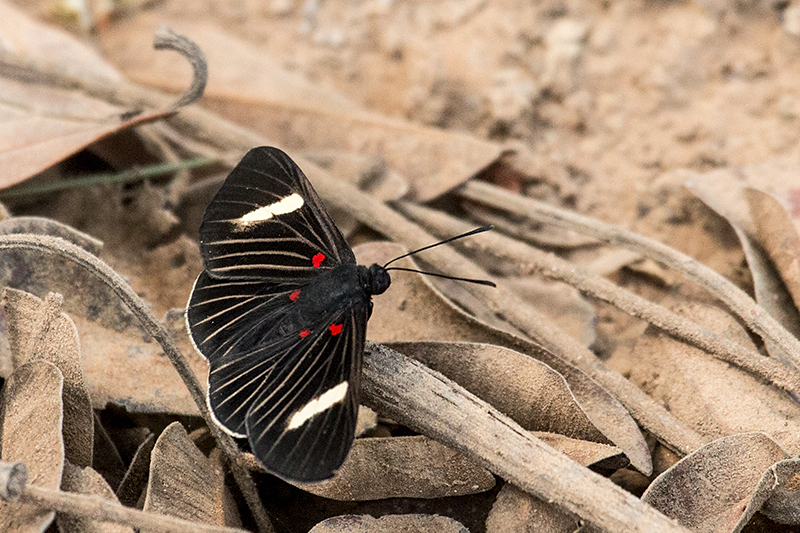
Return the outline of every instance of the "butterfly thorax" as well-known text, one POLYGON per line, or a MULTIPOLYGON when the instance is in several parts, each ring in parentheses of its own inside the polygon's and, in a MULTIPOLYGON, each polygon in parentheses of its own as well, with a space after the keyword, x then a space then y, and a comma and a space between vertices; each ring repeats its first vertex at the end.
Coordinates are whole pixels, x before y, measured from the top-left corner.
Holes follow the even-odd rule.
POLYGON ((296 293, 294 310, 297 315, 293 318, 298 321, 299 325, 314 324, 328 315, 342 309, 349 308, 357 309, 371 306, 371 295, 383 293, 389 287, 390 281, 388 272, 377 264, 368 268, 362 265, 348 264, 342 264, 322 273, 296 293))

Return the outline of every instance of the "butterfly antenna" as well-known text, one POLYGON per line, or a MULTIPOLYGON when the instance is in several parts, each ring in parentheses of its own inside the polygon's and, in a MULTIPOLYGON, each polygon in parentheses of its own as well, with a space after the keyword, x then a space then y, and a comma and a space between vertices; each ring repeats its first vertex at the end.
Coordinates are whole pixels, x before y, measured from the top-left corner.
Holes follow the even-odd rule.
POLYGON ((421 274, 444 278, 459 281, 468 282, 492 287, 496 287, 496 284, 493 282, 488 280, 465 278, 451 276, 442 274, 411 269, 399 267, 392 267, 385 270, 396 270, 419 273, 421 274))
POLYGON ((392 263, 398 260, 443 244, 446 244, 452 241, 494 229, 492 225, 487 225, 472 230, 468 232, 449 238, 410 252, 395 258, 385 264, 384 267, 385 268, 392 263))
POLYGON ((441 245, 446 244, 455 240, 481 233, 493 229, 493 225, 487 225, 472 230, 468 232, 449 238, 410 252, 395 258, 385 264, 383 269, 390 270, 396 270, 419 273, 443 278, 489 286, 496 287, 496 283, 486 280, 456 277, 437 273, 398 267, 386 268, 392 263, 401 259, 429 249, 441 245))

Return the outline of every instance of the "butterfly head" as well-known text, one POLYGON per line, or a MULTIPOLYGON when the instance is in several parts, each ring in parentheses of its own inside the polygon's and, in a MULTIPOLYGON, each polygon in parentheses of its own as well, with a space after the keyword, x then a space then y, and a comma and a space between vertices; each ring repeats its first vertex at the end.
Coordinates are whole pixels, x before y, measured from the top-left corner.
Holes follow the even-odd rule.
POLYGON ((362 284, 366 292, 371 295, 377 295, 381 294, 387 290, 391 283, 391 279, 390 275, 385 268, 377 264, 373 264, 368 268, 364 267, 362 271, 362 284))

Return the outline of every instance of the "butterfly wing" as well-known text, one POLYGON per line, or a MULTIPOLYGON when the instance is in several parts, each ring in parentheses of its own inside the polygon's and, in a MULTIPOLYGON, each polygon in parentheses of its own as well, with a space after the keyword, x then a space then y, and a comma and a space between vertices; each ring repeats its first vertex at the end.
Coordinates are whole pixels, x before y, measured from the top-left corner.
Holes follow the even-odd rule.
POLYGON ((352 251, 300 168, 280 149, 260 146, 249 151, 232 171, 206 210, 200 229, 200 247, 206 270, 213 277, 280 282, 285 281, 300 282, 343 263, 356 264, 352 251))
POLYGON ((331 310, 314 323, 299 331, 291 326, 293 284, 265 284, 247 280, 216 279, 203 272, 195 284, 187 313, 189 329, 197 350, 209 360, 208 404, 217 422, 232 435, 248 439, 255 456, 266 470, 284 478, 300 481, 317 481, 331 477, 347 456, 353 440, 357 415, 361 367, 367 318, 367 306, 358 304, 331 310), (288 331, 281 327, 290 324, 288 331))
POLYGON ((360 379, 367 316, 366 308, 354 309, 350 308, 332 318, 332 322, 341 326, 337 334, 333 334, 325 321, 283 356, 292 362, 288 365, 278 365, 275 372, 267 377, 265 385, 247 413, 246 426, 249 442, 254 454, 265 469, 287 479, 312 482, 330 478, 346 459, 354 438, 359 403, 360 379))

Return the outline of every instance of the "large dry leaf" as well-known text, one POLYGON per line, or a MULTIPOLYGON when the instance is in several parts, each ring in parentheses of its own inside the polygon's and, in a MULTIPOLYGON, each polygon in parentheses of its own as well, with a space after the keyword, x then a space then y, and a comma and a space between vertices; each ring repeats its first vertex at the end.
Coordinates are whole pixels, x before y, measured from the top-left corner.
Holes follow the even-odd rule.
MULTIPOLYGON (((800 336, 800 314, 778 273, 765 252, 756 239, 758 231, 753 221, 745 192, 747 185, 758 185, 761 190, 775 190, 775 184, 764 182, 765 174, 775 168, 768 164, 735 170, 729 169, 720 169, 688 179, 685 183, 687 188, 731 224, 741 242, 753 279, 757 301, 763 307, 782 325, 795 336, 800 336)), ((777 346, 767 340, 766 344, 770 355, 782 361, 789 366, 794 366, 790 358, 777 346)), ((793 180, 800 171, 800 166, 794 165, 793 180)), ((783 171, 784 181, 788 170, 783 165, 778 165, 783 171)), ((776 184, 780 182, 780 178, 776 177, 776 184)))
MULTIPOLYGON (((635 467, 643 472, 651 472, 650 452, 636 424, 625 409, 606 391, 583 373, 535 344, 494 329, 462 312, 446 301, 422 276, 401 272, 394 274, 391 289, 374 299, 374 310, 368 326, 367 338, 376 342, 433 341, 466 341, 493 344, 510 348, 545 363, 563 376, 576 400, 592 423, 612 442, 623 450, 635 467)), ((354 250, 360 264, 383 263, 404 253, 401 247, 390 242, 356 246, 354 250)))
POLYGON ((744 191, 748 202, 757 240, 767 253, 778 271, 788 291, 791 295, 796 307, 800 308, 800 237, 798 229, 783 206, 776 198, 769 194, 755 189, 749 188, 744 191))
POLYGON ((0 167, 4 169, 0 181, 0 189, 11 186, 40 172, 111 133, 161 116, 165 113, 136 112, 130 117, 130 110, 112 104, 72 88, 61 88, 47 83, 47 71, 54 69, 76 78, 106 79, 111 86, 119 80, 119 75, 89 48, 65 33, 32 21, 7 3, 0 3, 0 33, 3 37, 0 65, 0 167), (1 66, 7 61, 29 64, 32 70, 23 74, 1 66))
POLYGON ((144 511, 174 516, 196 522, 220 525, 226 525, 224 498, 225 487, 222 480, 208 460, 189 438, 183 426, 177 421, 167 427, 159 437, 151 454, 150 471, 144 506, 144 511))
MULTIPOLYGON (((739 532, 762 506, 777 485, 778 480, 772 468, 789 456, 777 443, 764 433, 745 433, 722 438, 707 444, 686 457, 655 479, 643 496, 643 500, 694 531, 716 533, 739 532)), ((791 474, 798 475, 796 461, 791 474)))
POLYGON ((202 105, 273 140, 284 147, 297 150, 334 149, 368 155, 379 154, 390 167, 408 179, 417 198, 427 201, 455 187, 496 160, 503 150, 499 145, 465 134, 421 126, 366 110, 348 101, 331 89, 324 89, 284 70, 276 61, 270 60, 267 51, 236 38, 213 24, 171 19, 169 15, 150 13, 108 29, 102 36, 107 56, 134 80, 166 89, 177 90, 187 82, 175 73, 180 59, 151 52, 143 37, 151 35, 156 23, 167 23, 194 39, 206 54, 211 73, 202 105))
POLYGON ((463 525, 451 518, 437 515, 406 514, 404 515, 387 515, 377 518, 367 515, 347 515, 330 518, 316 525, 309 533, 396 533, 400 532, 429 533, 470 533, 463 525))
MULTIPOLYGON (((800 453, 800 406, 786 393, 761 381, 750 374, 719 360, 711 358, 703 351, 675 340, 663 333, 649 328, 633 348, 631 355, 630 379, 665 405, 672 414, 708 438, 718 438, 729 434, 762 431, 768 433, 785 448, 793 453, 800 453), (643 357, 648 364, 641 364, 643 357)), ((756 350, 747 334, 733 318, 718 308, 692 303, 682 303, 671 305, 673 310, 693 320, 714 332, 756 350)))
POLYGON ((390 347, 422 362, 432 369, 438 371, 489 403, 514 420, 527 430, 557 433, 574 438, 609 443, 601 431, 592 424, 576 401, 568 385, 562 376, 543 363, 513 350, 495 345, 461 342, 417 342, 413 343, 390 343, 390 347))
POLYGON ((304 490, 326 498, 347 501, 375 500, 389 498, 437 498, 470 494, 489 490, 495 486, 495 478, 489 471, 458 453, 425 436, 357 439, 342 467, 332 479, 318 483, 296 485, 304 490))
MULTIPOLYGON (((119 503, 112 489, 99 473, 90 467, 82 468, 67 462, 64 469, 64 473, 60 490, 98 497, 115 503, 119 503)), ((58 513, 56 518, 60 533, 133 533, 133 528, 119 524, 97 521, 82 517, 62 513, 58 513)))
POLYGON ((498 494, 486 522, 486 533, 575 533, 578 529, 578 524, 576 520, 553 505, 533 497, 511 484, 505 484, 498 494))
POLYGON ((63 429, 66 460, 77 466, 84 467, 91 465, 93 455, 94 427, 94 417, 91 400, 87 387, 78 335, 75 325, 65 313, 61 312, 60 295, 50 294, 44 301, 26 292, 5 287, 0 302, 4 309, 11 351, 15 368, 33 360, 43 359, 56 365, 63 374, 63 408, 64 414, 63 429))
MULTIPOLYGON (((3 386, 2 415, 2 460, 6 462, 23 462, 27 466, 29 483, 57 491, 61 482, 64 459, 64 445, 62 437, 62 396, 63 378, 57 367, 45 360, 36 360, 21 366, 14 371, 3 386)), ((54 512, 29 504, 0 501, 0 531, 8 533, 26 533, 44 531, 54 519, 54 512)))

